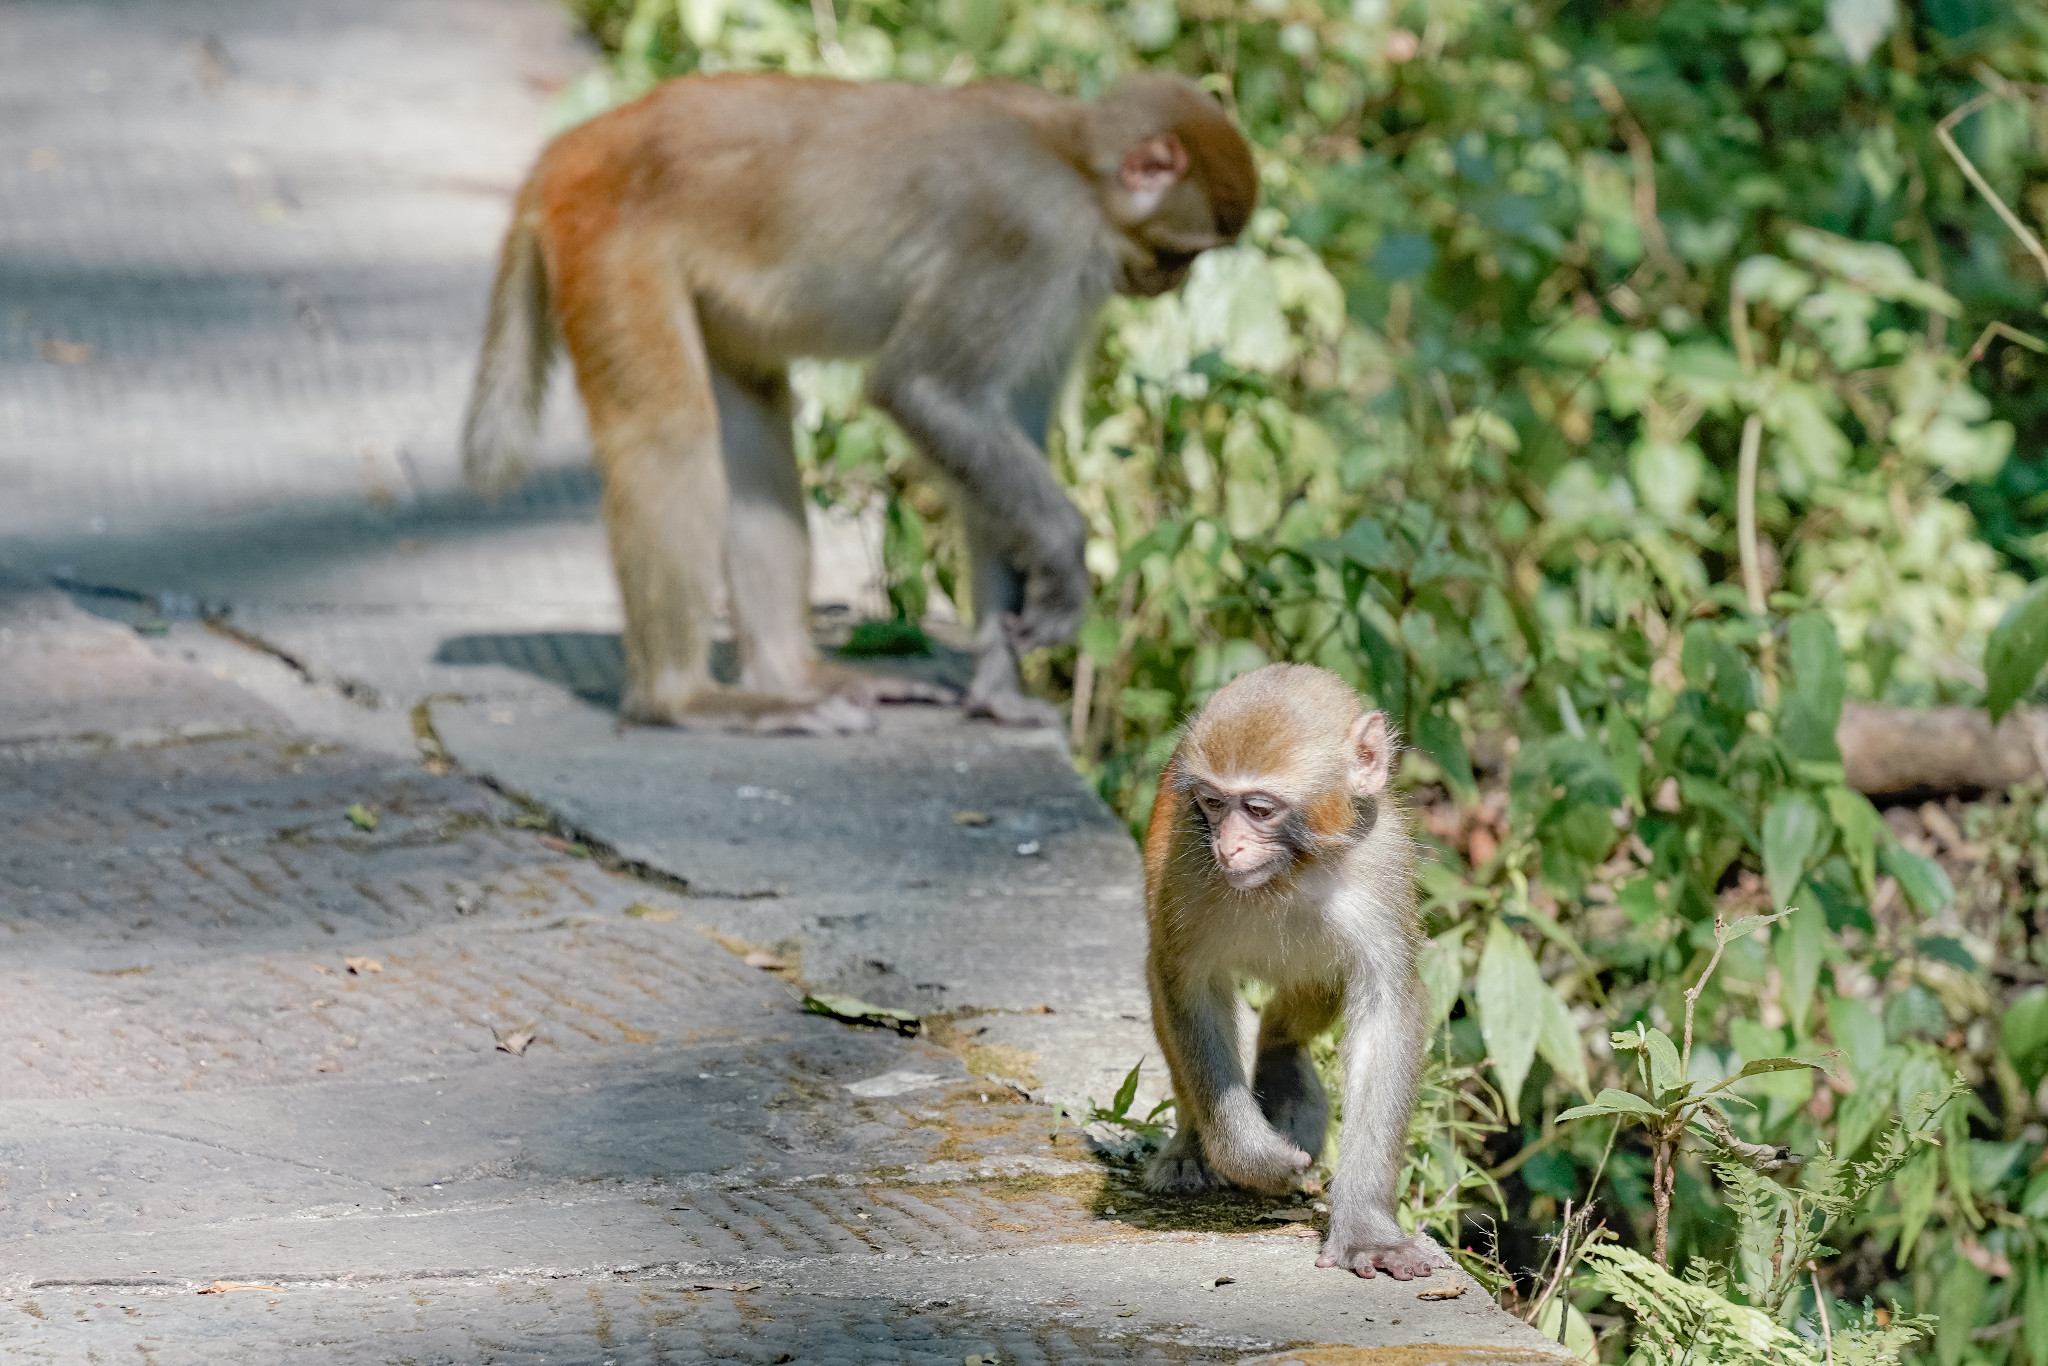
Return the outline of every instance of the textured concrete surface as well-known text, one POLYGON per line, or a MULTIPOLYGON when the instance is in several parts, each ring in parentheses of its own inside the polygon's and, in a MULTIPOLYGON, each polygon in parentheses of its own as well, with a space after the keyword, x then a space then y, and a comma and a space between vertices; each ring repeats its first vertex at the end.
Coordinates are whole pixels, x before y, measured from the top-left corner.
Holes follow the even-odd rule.
MULTIPOLYGON (((940 708, 892 712, 880 736, 814 743, 621 730, 607 707, 618 691, 617 609, 572 405, 557 405, 543 470, 517 497, 486 507, 455 488, 454 435, 506 196, 538 143, 544 95, 590 59, 544 0, 14 0, 0 38, 0 568, 0 1218, 0 1362, 1188 1361, 1292 1351, 1303 1362, 1521 1361, 1544 1345, 1473 1290, 1448 1301, 1312 1269, 1313 1230, 1252 1197, 1157 1202, 1092 1150, 1055 1102, 1103 1096, 1148 1051, 1135 850, 1048 737, 1002 733, 940 708), (804 1012, 803 991, 840 991, 925 1016, 915 1038, 804 1012)), ((817 597, 858 605, 871 591, 858 534, 821 559, 817 597)))

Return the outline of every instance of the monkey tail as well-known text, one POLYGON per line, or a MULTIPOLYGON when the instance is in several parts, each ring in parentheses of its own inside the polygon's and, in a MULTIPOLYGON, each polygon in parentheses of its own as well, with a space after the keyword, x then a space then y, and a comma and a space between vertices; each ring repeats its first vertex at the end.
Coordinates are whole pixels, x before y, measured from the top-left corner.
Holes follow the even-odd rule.
POLYGON ((539 213, 534 181, 530 180, 520 192, 510 229, 503 243, 475 380, 464 424, 462 441, 465 483, 478 494, 499 495, 515 489, 525 474, 536 442, 548 375, 554 358, 555 338, 546 272, 539 240, 539 213))

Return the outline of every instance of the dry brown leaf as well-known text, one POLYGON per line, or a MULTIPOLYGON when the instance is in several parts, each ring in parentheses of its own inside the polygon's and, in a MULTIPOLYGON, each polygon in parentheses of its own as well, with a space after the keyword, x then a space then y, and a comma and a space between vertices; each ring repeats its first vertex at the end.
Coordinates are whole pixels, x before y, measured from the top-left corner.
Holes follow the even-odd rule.
POLYGON ((276 1291, 282 1292, 284 1287, 275 1285, 255 1283, 232 1282, 223 1280, 217 1280, 210 1285, 195 1292, 202 1295, 209 1294, 219 1294, 241 1290, 276 1291))
POLYGON ((961 810, 955 812, 952 817, 953 822, 958 825, 975 827, 986 826, 993 822, 993 818, 985 813, 973 810, 961 810))
POLYGON ((767 971, 779 971, 789 966, 786 961, 774 953, 763 950, 755 950, 744 955, 743 962, 748 966, 767 971))
POLYGON ((364 975, 383 972, 383 965, 373 958, 349 956, 343 959, 348 972, 354 975, 364 975))
POLYGON ((535 1037, 536 1022, 528 1022, 524 1024, 493 1030, 496 1041, 496 1048, 521 1057, 535 1037))
POLYGON ((759 1289, 762 1283, 753 1281, 725 1281, 695 1280, 690 1283, 690 1290, 718 1290, 739 1293, 759 1289))
POLYGON ((40 342, 37 349, 40 358, 53 363, 75 366, 84 365, 91 362, 95 354, 95 347, 91 344, 50 339, 40 342))
POLYGON ((1465 1292, 1465 1284, 1456 1281, 1417 1292, 1417 1300, 1434 1301, 1450 1300, 1461 1297, 1465 1292))

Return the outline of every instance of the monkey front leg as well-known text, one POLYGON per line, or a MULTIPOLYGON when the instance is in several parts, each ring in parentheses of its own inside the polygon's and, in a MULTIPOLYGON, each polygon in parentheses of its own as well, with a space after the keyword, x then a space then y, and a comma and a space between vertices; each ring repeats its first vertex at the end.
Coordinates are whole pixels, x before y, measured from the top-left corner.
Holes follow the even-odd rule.
POLYGON ((1328 1235, 1317 1265, 1342 1267, 1370 1280, 1378 1271, 1404 1281, 1450 1263, 1445 1253, 1426 1233, 1404 1234, 1394 1212, 1411 1116, 1416 1100, 1424 1045, 1423 1008, 1416 990, 1392 991, 1378 985, 1370 992, 1356 991, 1347 1017, 1343 1049, 1345 1074, 1343 1119, 1338 1163, 1330 1194, 1331 1211, 1328 1235))
POLYGON ((1177 1113, 1177 1134, 1145 1170, 1146 1188, 1161 1193, 1193 1193, 1219 1184, 1216 1178, 1251 1189, 1278 1195, 1293 1188, 1314 1159, 1271 1125, 1245 1078, 1239 1053, 1234 984, 1218 979, 1187 987, 1156 971, 1153 975, 1154 1021, 1172 1073, 1177 1113))
POLYGON ((1004 634, 1013 657, 1069 639, 1078 630, 1091 593, 1084 557, 1087 530, 1085 521, 1053 477, 1046 456, 1009 409, 999 388, 971 398, 951 383, 884 358, 870 377, 871 396, 951 479, 980 518, 988 550, 1022 578, 1021 600, 1002 616, 1004 634))

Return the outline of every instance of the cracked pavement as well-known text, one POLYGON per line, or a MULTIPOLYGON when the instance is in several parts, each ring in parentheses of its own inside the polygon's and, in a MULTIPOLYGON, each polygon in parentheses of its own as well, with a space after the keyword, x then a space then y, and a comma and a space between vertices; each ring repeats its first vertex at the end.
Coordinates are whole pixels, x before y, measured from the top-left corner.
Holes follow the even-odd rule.
MULTIPOLYGON (((520 496, 489 507, 459 492, 453 436, 506 197, 540 138, 543 97, 591 60, 543 0, 19 1, 0 30, 0 67, 17 117, 0 125, 0 480, 17 495, 0 504, 0 1103, 0 1362, 1128 1361, 1477 1362, 1555 1359, 1480 1292, 1424 1302, 1417 1287, 1313 1270, 1314 1231, 1254 1197, 1153 1201, 1089 1146, 1058 1106, 1109 1094, 1150 1042, 1136 851, 1048 735, 1004 732, 938 707, 892 711, 879 735, 819 742, 622 729, 616 720, 617 610, 571 405, 557 404, 547 465, 520 496), (804 991, 848 994, 925 1017, 916 1037, 805 1012, 804 991)), ((859 605, 860 547, 820 556, 819 599, 859 605)))

